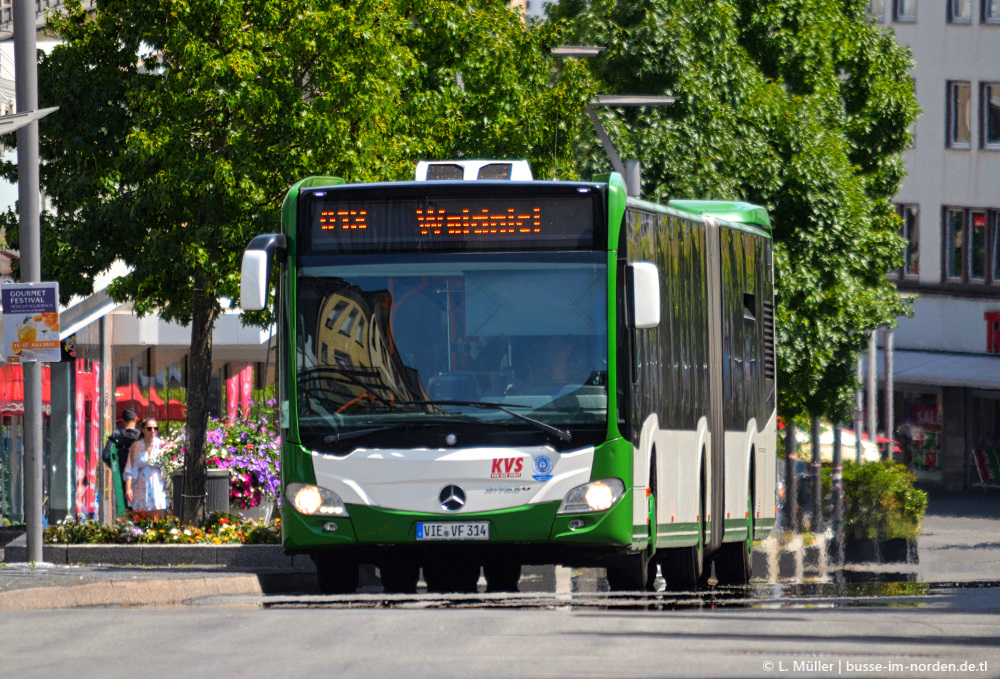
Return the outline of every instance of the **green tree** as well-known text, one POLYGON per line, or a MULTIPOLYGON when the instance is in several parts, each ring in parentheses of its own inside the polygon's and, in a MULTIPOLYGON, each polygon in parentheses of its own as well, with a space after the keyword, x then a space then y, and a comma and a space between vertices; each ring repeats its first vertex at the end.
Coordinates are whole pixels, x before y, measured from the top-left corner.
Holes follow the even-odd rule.
MULTIPOLYGON (((62 296, 91 293, 95 276, 120 259, 133 270, 108 287, 113 299, 132 302, 138 314, 153 312, 191 327, 185 466, 185 517, 204 516, 205 439, 212 360, 212 329, 221 311, 220 298, 238 299, 238 263, 243 250, 253 236, 278 230, 280 199, 291 184, 305 176, 331 174, 356 182, 410 178, 417 158, 494 156, 530 158, 544 174, 573 171, 573 141, 579 140, 589 76, 582 67, 554 74, 548 50, 555 35, 550 28, 528 28, 499 0, 285 0, 100 0, 92 15, 70 0, 67 17, 50 16, 50 25, 65 42, 39 61, 41 105, 61 107, 41 125, 42 185, 52 208, 43 214, 43 277, 60 280, 62 296)), ((10 212, 2 218, 16 243, 16 220, 10 212)))
POLYGON ((42 127, 42 184, 52 203, 44 236, 47 275, 60 279, 63 295, 91 292, 94 276, 119 258, 132 268, 131 274, 114 280, 108 291, 117 301, 132 301, 138 313, 150 313, 191 326, 185 487, 192 490, 183 507, 186 517, 202 517, 204 512, 205 439, 212 360, 212 330, 221 310, 219 298, 238 299, 238 264, 242 250, 255 233, 274 230, 281 196, 295 178, 334 167, 351 179, 368 179, 402 171, 409 145, 396 114, 402 100, 401 83, 415 63, 395 38, 406 28, 388 0, 347 4, 330 0, 290 0, 279 4, 265 0, 104 0, 91 17, 73 2, 67 18, 51 17, 51 23, 65 42, 39 63, 39 83, 42 105, 61 107, 42 127))
MULTIPOLYGON (((604 115, 624 155, 644 160, 643 191, 658 198, 695 197, 748 200, 766 206, 774 222, 780 405, 785 417, 824 416, 845 420, 855 379, 852 367, 870 329, 894 323, 908 309, 885 274, 899 265, 902 250, 891 200, 903 175, 902 155, 917 109, 908 72, 910 55, 867 19, 864 0, 627 0, 562 0, 550 18, 563 23, 569 40, 608 47, 592 68, 606 92, 677 95, 677 104, 664 109, 619 111, 604 115)), ((580 148, 580 164, 593 168, 607 165, 595 144, 580 148)))

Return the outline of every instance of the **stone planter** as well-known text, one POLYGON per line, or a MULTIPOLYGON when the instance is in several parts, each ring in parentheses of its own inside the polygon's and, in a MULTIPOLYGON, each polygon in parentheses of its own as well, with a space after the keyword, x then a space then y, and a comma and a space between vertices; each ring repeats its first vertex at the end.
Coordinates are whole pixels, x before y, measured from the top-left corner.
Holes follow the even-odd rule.
POLYGON ((844 539, 844 562, 853 564, 872 563, 880 563, 880 546, 879 541, 871 538, 853 538, 849 537, 844 539))
POLYGON ((19 537, 25 534, 26 530, 25 525, 21 524, 22 525, 4 526, 0 526, 0 548, 5 547, 19 537))
POLYGON ((919 563, 917 548, 917 541, 899 538, 885 540, 881 547, 881 563, 901 563, 914 564, 919 563))
MULTIPOLYGON (((229 469, 208 469, 206 486, 207 496, 207 503, 206 510, 209 515, 215 511, 229 511, 229 469)), ((184 485, 184 478, 182 470, 173 474, 173 513, 179 517, 183 503, 184 485)))
POLYGON ((265 500, 253 507, 242 509, 234 505, 229 508, 230 513, 236 514, 240 516, 245 520, 268 523, 274 514, 275 504, 273 501, 265 500))

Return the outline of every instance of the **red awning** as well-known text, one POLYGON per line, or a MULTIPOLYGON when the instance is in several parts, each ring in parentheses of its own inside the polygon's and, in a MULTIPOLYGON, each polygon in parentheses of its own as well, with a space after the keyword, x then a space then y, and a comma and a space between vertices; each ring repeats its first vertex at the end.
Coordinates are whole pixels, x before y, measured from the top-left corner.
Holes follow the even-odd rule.
MULTIPOLYGON (((24 415, 24 394, 23 373, 20 365, 0 365, 0 413, 7 415, 24 415)), ((42 369, 42 404, 44 413, 50 413, 51 392, 50 371, 48 364, 43 364, 42 369)))
POLYGON ((160 419, 165 419, 167 414, 167 404, 157 393, 154 386, 150 385, 149 392, 149 396, 150 412, 148 416, 154 416, 160 419))
POLYGON ((170 420, 186 420, 186 405, 183 403, 176 399, 170 399, 168 406, 168 415, 170 420))
POLYGON ((139 418, 144 418, 148 416, 147 412, 149 404, 148 399, 142 395, 138 385, 132 384, 116 387, 115 392, 115 414, 120 417, 122 411, 129 406, 135 409, 139 418))

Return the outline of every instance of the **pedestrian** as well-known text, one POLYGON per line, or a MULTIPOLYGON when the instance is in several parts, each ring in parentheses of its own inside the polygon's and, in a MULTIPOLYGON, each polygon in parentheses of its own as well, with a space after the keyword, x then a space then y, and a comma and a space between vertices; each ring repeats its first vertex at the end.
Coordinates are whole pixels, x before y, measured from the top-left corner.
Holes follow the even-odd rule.
POLYGON ((125 471, 125 488, 126 500, 134 510, 148 513, 155 519, 166 518, 167 503, 161 471, 157 464, 162 440, 158 436, 158 424, 155 418, 148 418, 143 422, 141 429, 143 437, 135 442, 131 447, 125 471))
POLYGON ((119 472, 120 478, 124 478, 124 471, 132 444, 143 436, 137 427, 138 415, 133 407, 126 407, 121 414, 122 428, 114 431, 108 438, 102 453, 102 461, 111 468, 112 452, 116 447, 118 452, 119 472))

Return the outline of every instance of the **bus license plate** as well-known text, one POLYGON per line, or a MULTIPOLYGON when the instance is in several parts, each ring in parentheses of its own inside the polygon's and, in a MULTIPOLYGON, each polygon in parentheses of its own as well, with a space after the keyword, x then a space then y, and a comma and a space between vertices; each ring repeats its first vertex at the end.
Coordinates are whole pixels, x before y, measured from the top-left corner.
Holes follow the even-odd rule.
POLYGON ((416 527, 416 540, 489 540, 489 522, 417 522, 416 527))

